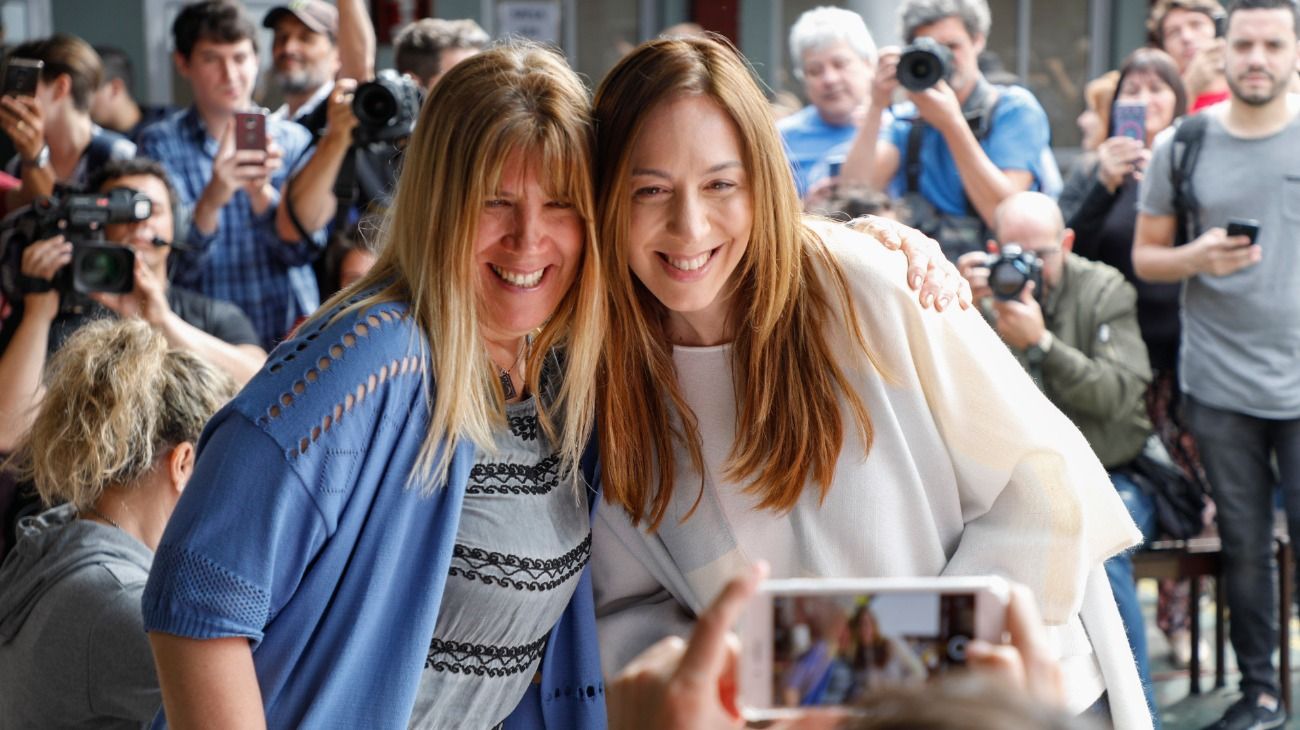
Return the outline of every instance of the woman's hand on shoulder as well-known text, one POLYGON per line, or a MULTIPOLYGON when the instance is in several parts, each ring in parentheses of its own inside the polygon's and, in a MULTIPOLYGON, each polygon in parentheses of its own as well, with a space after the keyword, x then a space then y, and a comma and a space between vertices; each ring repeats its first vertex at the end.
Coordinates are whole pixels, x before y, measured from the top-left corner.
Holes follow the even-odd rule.
POLYGON ((901 250, 908 259, 907 283, 913 290, 917 290, 922 307, 934 306, 937 311, 943 311, 955 302, 963 309, 970 308, 972 301, 972 293, 969 285, 953 264, 946 259, 938 242, 915 229, 893 220, 877 216, 862 216, 850 222, 849 226, 876 239, 889 250, 901 250))

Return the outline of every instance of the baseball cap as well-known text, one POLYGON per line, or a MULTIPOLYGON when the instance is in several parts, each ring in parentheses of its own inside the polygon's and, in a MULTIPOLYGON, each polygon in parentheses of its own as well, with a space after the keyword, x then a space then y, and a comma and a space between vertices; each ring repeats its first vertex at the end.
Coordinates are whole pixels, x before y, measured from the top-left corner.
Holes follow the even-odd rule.
POLYGON ((337 7, 321 0, 292 0, 291 2, 272 8, 265 16, 262 25, 267 28, 274 28, 285 15, 293 16, 313 32, 326 34, 333 38, 337 36, 338 16, 337 7))

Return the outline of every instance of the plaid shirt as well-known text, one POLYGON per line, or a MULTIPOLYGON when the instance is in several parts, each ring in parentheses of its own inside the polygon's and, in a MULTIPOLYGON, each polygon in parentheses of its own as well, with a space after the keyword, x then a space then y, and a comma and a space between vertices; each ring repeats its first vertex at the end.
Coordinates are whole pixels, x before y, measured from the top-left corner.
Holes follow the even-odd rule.
MULTIPOLYGON (((275 218, 281 187, 309 158, 310 134, 298 124, 268 117, 266 134, 284 150, 284 164, 270 179, 275 192, 270 205, 260 216, 254 212, 247 193, 240 188, 220 211, 218 228, 211 234, 203 234, 191 223, 184 237, 186 247, 172 252, 177 259, 173 281, 212 297, 235 303, 248 315, 268 351, 301 318, 312 313, 319 305, 318 287, 311 264, 326 243, 323 230, 307 242, 286 242, 276 233, 275 218)), ((212 165, 220 143, 209 135, 194 106, 175 113, 141 131, 139 147, 140 154, 160 161, 166 168, 186 206, 192 210, 212 176, 212 165)))

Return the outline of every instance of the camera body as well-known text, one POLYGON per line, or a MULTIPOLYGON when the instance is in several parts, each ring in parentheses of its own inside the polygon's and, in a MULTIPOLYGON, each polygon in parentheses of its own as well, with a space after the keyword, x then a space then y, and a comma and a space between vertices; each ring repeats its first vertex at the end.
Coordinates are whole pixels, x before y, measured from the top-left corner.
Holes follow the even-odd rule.
POLYGON ((382 142, 390 142, 407 137, 412 133, 423 101, 423 90, 415 81, 390 69, 379 71, 375 79, 358 86, 353 97, 352 108, 359 124, 353 131, 353 144, 366 145, 382 142))
POLYGON ((953 66, 952 54, 948 47, 928 37, 918 37, 901 51, 896 71, 897 80, 905 88, 914 92, 923 91, 950 77, 953 66))
POLYGON ((152 213, 152 201, 143 193, 123 188, 104 193, 68 193, 38 200, 13 220, 0 264, 0 280, 7 298, 18 299, 25 293, 53 288, 65 296, 73 293, 86 294, 95 292, 126 293, 134 289, 134 252, 128 247, 102 241, 102 226, 111 223, 132 223, 148 219, 152 213), (55 275, 52 286, 21 274, 22 251, 30 244, 62 233, 73 245, 73 261, 55 275))
POLYGON ((1041 292, 1043 261, 1031 251, 1024 250, 1021 245, 1014 243, 1002 244, 999 253, 990 256, 986 265, 989 271, 988 284, 995 298, 1005 301, 1017 300, 1026 286, 1032 280, 1035 285, 1035 291, 1041 292))

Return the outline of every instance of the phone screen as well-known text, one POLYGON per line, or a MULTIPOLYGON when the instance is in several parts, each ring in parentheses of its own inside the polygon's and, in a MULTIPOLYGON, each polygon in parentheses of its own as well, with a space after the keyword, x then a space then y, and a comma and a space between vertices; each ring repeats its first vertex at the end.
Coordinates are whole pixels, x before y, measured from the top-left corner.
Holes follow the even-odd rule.
POLYGON ((919 683, 965 665, 966 644, 976 635, 976 596, 972 593, 899 592, 875 594, 801 595, 774 596, 772 608, 772 697, 776 706, 792 707, 857 705, 872 691, 891 686, 919 683))
POLYGON ((1145 143, 1146 139, 1145 119, 1146 113, 1146 103, 1118 102, 1113 106, 1113 127, 1115 136, 1128 137, 1145 143))

